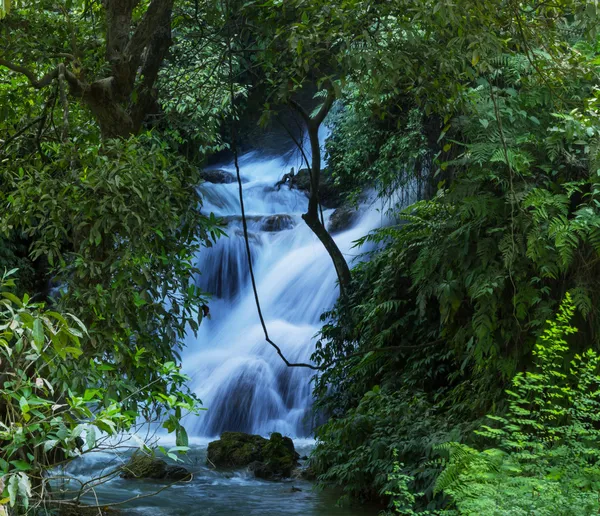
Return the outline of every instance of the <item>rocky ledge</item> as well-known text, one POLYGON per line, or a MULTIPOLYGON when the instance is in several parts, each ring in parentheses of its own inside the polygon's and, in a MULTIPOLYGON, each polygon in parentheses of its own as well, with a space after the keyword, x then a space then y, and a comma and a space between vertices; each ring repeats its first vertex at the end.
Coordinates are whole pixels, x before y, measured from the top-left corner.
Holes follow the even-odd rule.
POLYGON ((215 467, 247 467, 258 478, 269 480, 277 480, 290 477, 293 471, 298 464, 299 455, 295 450, 293 442, 289 437, 285 437, 278 433, 274 433, 267 439, 258 435, 252 435, 239 432, 224 432, 219 440, 209 443, 208 448, 207 463, 215 467))

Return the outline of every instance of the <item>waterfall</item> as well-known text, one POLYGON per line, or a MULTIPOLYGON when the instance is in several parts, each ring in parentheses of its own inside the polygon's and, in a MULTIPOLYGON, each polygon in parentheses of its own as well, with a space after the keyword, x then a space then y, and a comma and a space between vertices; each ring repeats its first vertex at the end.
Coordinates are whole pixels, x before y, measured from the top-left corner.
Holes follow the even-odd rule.
MULTIPOLYGON (((259 321, 249 277, 238 199, 238 184, 227 184, 204 183, 200 188, 204 198, 203 212, 211 212, 227 221, 227 236, 199 254, 197 266, 202 272, 197 284, 214 297, 210 302, 211 318, 204 320, 196 338, 189 335, 183 368, 192 379, 191 386, 208 410, 186 424, 194 435, 212 437, 226 431, 241 431, 265 435, 275 431, 297 437, 310 436, 313 428, 311 386, 310 378, 315 372, 306 368, 289 368, 266 341, 259 321)), ((320 315, 333 306, 338 295, 335 270, 326 251, 301 218, 308 201, 306 194, 285 185, 278 189, 274 185, 294 164, 297 171, 301 162, 296 152, 290 151, 274 158, 253 151, 241 157, 240 164, 251 249, 259 296, 270 337, 281 347, 286 358, 293 362, 308 362, 314 349, 316 332, 320 329, 320 315)), ((350 261, 359 251, 352 249, 354 241, 381 223, 382 213, 372 208, 363 211, 353 227, 335 236, 335 240, 350 261)), ((229 164, 218 168, 235 173, 233 165, 229 164)), ((326 223, 333 210, 325 210, 326 223)))

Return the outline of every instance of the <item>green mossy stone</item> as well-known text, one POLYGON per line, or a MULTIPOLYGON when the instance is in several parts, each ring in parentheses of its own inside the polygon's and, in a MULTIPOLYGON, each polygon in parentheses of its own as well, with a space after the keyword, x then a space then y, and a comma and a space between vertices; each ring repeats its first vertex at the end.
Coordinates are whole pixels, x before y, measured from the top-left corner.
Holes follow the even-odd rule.
POLYGON ((296 466, 299 455, 295 452, 293 441, 288 437, 284 437, 279 433, 273 433, 269 440, 257 435, 252 435, 239 432, 224 432, 219 440, 209 443, 208 449, 207 462, 217 467, 242 467, 249 466, 258 478, 273 479, 288 477, 296 466))
POLYGON ((165 461, 141 452, 135 452, 131 457, 127 464, 122 467, 121 478, 128 479, 133 479, 150 478, 148 479, 182 480, 190 478, 192 474, 185 468, 178 465, 168 465, 165 461))
POLYGON ((255 461, 262 461, 262 449, 269 440, 257 435, 246 434, 241 432, 224 432, 219 440, 209 443, 208 448, 208 462, 217 467, 241 467, 246 466, 255 461))

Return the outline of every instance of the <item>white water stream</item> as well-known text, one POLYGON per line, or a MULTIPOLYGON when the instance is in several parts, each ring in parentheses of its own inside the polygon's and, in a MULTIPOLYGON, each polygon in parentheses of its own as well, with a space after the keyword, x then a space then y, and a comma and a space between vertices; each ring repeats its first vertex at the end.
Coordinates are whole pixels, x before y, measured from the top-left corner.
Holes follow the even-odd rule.
MULTIPOLYGON (((266 435, 275 431, 295 437, 311 435, 313 427, 310 377, 315 373, 308 368, 289 368, 266 341, 258 317, 249 277, 243 237, 238 196, 238 186, 236 182, 228 184, 205 183, 200 187, 205 198, 203 211, 228 219, 227 238, 221 238, 215 246, 200 253, 197 266, 203 272, 197 283, 214 297, 210 304, 211 319, 203 321, 198 337, 189 337, 183 362, 185 371, 192 377, 192 387, 208 410, 186 425, 193 435, 215 437, 223 431, 233 430, 266 435)), ((334 304, 338 294, 334 267, 326 251, 301 218, 308 201, 306 194, 286 185, 277 190, 274 185, 293 165, 297 171, 302 165, 296 152, 292 151, 277 157, 265 157, 254 151, 240 158, 241 174, 245 181, 243 188, 254 267, 261 304, 270 336, 282 349, 287 359, 293 362, 308 362, 314 349, 314 336, 320 327, 320 315, 334 304), (272 224, 281 226, 279 231, 267 231, 272 224)), ((361 211, 361 216, 351 228, 335 236, 335 240, 350 262, 360 251, 352 248, 354 241, 382 223, 382 212, 372 207, 361 211)), ((235 173, 233 163, 218 168, 235 173)), ((326 210, 324 214, 326 223, 333 210, 326 210)))

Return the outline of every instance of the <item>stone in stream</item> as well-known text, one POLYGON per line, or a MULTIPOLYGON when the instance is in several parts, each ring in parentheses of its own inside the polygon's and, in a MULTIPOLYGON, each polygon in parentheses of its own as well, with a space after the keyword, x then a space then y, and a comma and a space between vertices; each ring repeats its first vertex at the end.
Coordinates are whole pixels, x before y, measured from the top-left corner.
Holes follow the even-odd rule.
MULTIPOLYGON (((210 170, 203 170, 200 174, 203 180, 210 183, 217 184, 229 184, 237 181, 236 175, 230 172, 219 169, 212 169, 210 170)), ((242 178, 243 183, 248 181, 246 179, 242 178)))
MULTIPOLYGON (((333 178, 326 168, 321 171, 319 194, 319 201, 324 208, 335 208, 339 206, 342 199, 337 187, 335 186, 333 178)), ((308 195, 310 191, 310 174, 308 169, 304 168, 298 171, 294 176, 289 178, 289 181, 284 184, 304 192, 308 195)), ((282 183, 280 187, 284 185, 282 183)))
POLYGON ((299 457, 294 448, 293 441, 288 437, 284 437, 279 433, 273 433, 268 440, 260 436, 247 434, 240 432, 224 432, 219 440, 209 443, 208 448, 207 463, 217 467, 247 467, 258 478, 269 480, 277 480, 290 477, 293 469, 297 466, 299 457))
POLYGON ((292 229, 295 225, 294 219, 290 215, 284 214, 277 214, 275 215, 271 215, 262 219, 262 224, 261 229, 266 232, 276 232, 289 229, 292 229))
POLYGON ((192 474, 186 468, 176 465, 168 465, 165 461, 141 452, 135 452, 127 463, 122 468, 121 478, 128 479, 138 479, 143 478, 174 481, 190 479, 192 474))
POLYGON ((349 228, 351 225, 357 218, 358 213, 356 209, 348 205, 344 205, 337 208, 332 214, 328 223, 328 231, 333 234, 343 231, 349 228))

